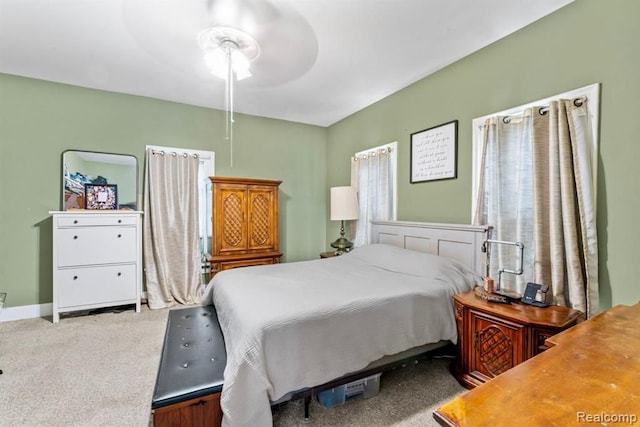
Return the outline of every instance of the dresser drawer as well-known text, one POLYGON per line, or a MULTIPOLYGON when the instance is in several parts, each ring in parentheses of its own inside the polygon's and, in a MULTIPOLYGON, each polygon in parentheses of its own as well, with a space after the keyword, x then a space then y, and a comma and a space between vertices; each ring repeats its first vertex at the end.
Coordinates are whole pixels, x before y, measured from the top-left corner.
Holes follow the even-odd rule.
POLYGON ((94 264, 135 262, 137 258, 137 230, 133 227, 105 227, 83 228, 66 228, 57 230, 58 247, 57 254, 57 267, 63 267, 89 265, 94 264))
POLYGON ((115 265, 86 268, 79 268, 61 269, 57 271, 57 284, 56 289, 58 306, 62 308, 94 304, 101 304, 111 302, 126 301, 131 302, 137 299, 136 264, 127 264, 125 265, 115 265))
POLYGON ((97 226, 108 226, 131 225, 135 225, 137 222, 137 216, 116 214, 85 214, 81 215, 67 215, 59 217, 57 221, 57 227, 74 227, 97 226))

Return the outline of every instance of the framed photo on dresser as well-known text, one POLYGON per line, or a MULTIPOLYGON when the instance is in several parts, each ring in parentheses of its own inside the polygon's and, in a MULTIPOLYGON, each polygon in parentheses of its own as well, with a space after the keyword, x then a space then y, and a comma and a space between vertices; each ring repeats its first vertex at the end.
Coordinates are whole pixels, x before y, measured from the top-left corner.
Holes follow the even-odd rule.
POLYGON ((114 210, 118 209, 118 197, 117 184, 84 184, 85 192, 85 209, 92 210, 114 210))

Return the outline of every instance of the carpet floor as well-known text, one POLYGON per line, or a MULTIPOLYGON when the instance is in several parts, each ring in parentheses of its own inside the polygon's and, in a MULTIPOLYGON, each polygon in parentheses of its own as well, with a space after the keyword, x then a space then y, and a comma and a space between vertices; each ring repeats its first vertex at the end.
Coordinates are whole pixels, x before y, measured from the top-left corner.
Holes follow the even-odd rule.
MULTIPOLYGON (((64 317, 58 324, 52 324, 50 317, 0 323, 0 367, 4 372, 0 377, 0 426, 44 426, 51 427, 119 426, 148 427, 152 422, 150 407, 165 329, 168 310, 150 310, 144 305, 140 314, 129 308, 122 310, 99 310, 91 313, 64 317)), ((311 402, 311 420, 304 423, 302 401, 290 402, 273 407, 274 427, 311 426, 435 426, 431 411, 465 390, 448 373, 448 359, 429 359, 382 374, 379 394, 366 399, 352 400, 341 406, 326 409, 316 401, 311 402)))

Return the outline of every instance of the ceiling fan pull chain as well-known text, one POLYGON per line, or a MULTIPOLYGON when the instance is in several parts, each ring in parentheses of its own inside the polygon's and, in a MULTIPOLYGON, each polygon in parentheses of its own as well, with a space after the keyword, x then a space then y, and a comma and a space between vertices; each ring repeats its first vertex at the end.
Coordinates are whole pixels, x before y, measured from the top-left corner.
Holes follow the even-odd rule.
POLYGON ((233 137, 234 115, 234 77, 232 69, 233 66, 231 56, 231 51, 230 49, 228 59, 228 71, 229 93, 229 118, 228 122, 229 130, 230 160, 230 167, 233 168, 233 137))

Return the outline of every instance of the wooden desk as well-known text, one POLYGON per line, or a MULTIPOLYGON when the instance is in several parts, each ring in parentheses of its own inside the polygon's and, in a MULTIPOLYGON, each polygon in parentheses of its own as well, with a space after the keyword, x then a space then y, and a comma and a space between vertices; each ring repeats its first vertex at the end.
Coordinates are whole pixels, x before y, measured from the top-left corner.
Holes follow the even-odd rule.
POLYGON ((640 303, 633 306, 620 305, 548 339, 549 349, 474 389, 458 397, 437 409, 432 416, 443 426, 490 426, 551 425, 564 426, 589 423, 603 425, 619 423, 629 425, 640 421, 640 303))

